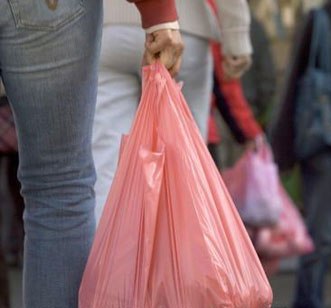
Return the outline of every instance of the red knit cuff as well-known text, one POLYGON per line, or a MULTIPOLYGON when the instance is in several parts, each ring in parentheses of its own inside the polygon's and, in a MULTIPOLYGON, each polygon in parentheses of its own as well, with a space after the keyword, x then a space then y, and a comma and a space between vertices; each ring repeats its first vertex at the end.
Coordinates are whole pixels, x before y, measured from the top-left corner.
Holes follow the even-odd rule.
POLYGON ((134 0, 128 0, 135 3, 141 15, 142 23, 143 28, 148 28, 158 24, 176 21, 178 17, 174 0, 134 0))
POLYGON ((263 131, 260 125, 256 122, 254 118, 251 119, 251 123, 245 127, 243 127, 243 131, 244 131, 246 136, 245 137, 249 140, 253 140, 260 135, 263 134, 263 131))

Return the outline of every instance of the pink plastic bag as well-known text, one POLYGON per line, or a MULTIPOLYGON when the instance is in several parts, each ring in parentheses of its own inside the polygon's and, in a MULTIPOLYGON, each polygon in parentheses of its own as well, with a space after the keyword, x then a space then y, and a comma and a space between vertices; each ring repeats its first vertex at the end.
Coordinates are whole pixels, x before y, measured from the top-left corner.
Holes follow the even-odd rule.
POLYGON ((288 257, 306 254, 311 252, 315 249, 313 243, 307 232, 303 219, 280 182, 279 183, 279 189, 282 200, 282 210, 280 219, 276 226, 269 228, 263 228, 258 231, 255 243, 255 247, 258 253, 265 258, 277 258, 288 257))
POLYGON ((202 139, 177 84, 173 81, 164 67, 158 63, 145 68, 142 99, 130 135, 124 139, 118 168, 96 236, 80 288, 79 301, 79 308, 199 308, 225 307, 256 308, 271 307, 272 291, 259 260, 237 212, 202 139))
POLYGON ((246 225, 259 227, 274 224, 278 221, 281 210, 281 201, 278 189, 278 171, 273 159, 271 151, 267 144, 263 143, 258 146, 257 151, 251 150, 247 150, 239 160, 232 168, 225 170, 222 174, 225 183, 242 218, 246 225))

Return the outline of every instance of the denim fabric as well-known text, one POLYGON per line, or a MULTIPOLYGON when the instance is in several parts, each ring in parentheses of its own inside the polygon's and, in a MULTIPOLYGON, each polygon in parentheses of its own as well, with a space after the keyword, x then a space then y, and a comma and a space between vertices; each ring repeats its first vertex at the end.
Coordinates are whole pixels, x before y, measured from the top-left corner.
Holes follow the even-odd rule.
POLYGON ((26 206, 24 217, 25 232, 24 279, 24 292, 23 299, 25 308, 77 308, 78 289, 93 237, 95 227, 94 208, 95 198, 93 188, 95 180, 95 174, 91 151, 91 138, 97 86, 97 67, 100 45, 102 25, 102 0, 0 0, 0 65, 1 73, 14 114, 18 132, 20 164, 18 173, 26 206))
POLYGON ((297 279, 298 279, 296 298, 294 308, 321 308, 325 307, 324 301, 325 283, 328 267, 331 257, 331 202, 330 204, 331 196, 331 149, 324 152, 306 161, 302 166, 304 193, 304 202, 307 219, 307 225, 314 242, 316 249, 313 253, 302 257, 300 261, 300 266, 297 279))

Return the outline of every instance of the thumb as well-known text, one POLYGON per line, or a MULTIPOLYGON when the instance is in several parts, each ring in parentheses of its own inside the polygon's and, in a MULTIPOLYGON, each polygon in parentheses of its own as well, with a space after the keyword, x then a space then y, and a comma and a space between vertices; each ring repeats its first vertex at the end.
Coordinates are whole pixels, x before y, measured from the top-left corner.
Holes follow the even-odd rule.
POLYGON ((152 64, 156 61, 156 57, 152 54, 146 50, 144 54, 143 61, 143 65, 145 65, 143 66, 152 64))

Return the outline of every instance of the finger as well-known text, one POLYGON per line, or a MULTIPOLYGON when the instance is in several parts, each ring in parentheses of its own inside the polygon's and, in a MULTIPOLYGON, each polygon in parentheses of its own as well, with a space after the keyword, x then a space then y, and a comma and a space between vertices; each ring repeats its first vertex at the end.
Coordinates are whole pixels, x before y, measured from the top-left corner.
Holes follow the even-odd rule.
POLYGON ((232 56, 228 56, 224 58, 224 62, 227 63, 231 65, 236 65, 240 60, 240 58, 234 57, 232 56))
POLYGON ((226 74, 224 77, 224 81, 231 82, 229 81, 234 81, 240 79, 237 75, 233 74, 226 74))
POLYGON ((229 81, 233 80, 232 75, 234 75, 230 72, 224 69, 223 70, 223 81, 229 82, 229 81))
POLYGON ((250 67, 252 63, 252 61, 250 57, 247 57, 243 58, 240 65, 237 66, 240 67, 244 70, 248 70, 250 67))
POLYGON ((224 75, 226 75, 228 77, 232 78, 232 76, 236 73, 233 67, 234 66, 232 66, 227 63, 223 63, 223 69, 224 75))
POLYGON ((229 75, 229 71, 227 66, 226 63, 223 63, 222 67, 223 71, 223 78, 224 80, 228 80, 229 75))
POLYGON ((245 65, 246 66, 236 66, 238 67, 233 66, 228 63, 224 63, 223 68, 224 66, 224 71, 233 78, 239 78, 248 70, 249 66, 245 65))
MULTIPOLYGON (((168 46, 172 43, 171 42, 170 34, 164 32, 162 33, 155 33, 153 36, 153 40, 149 41, 146 41, 146 48, 150 53, 155 54, 156 54, 162 51, 168 46)), ((162 30, 165 31, 167 30, 162 30)))
POLYGON ((169 72, 172 77, 176 77, 176 76, 179 72, 181 65, 182 59, 180 56, 179 58, 176 62, 174 66, 170 69, 169 68, 169 72))
POLYGON ((242 77, 243 73, 244 72, 234 72, 231 74, 231 78, 234 79, 240 79, 242 77))
POLYGON ((238 79, 240 78, 240 74, 237 73, 232 70, 225 67, 223 70, 224 80, 225 81, 229 81, 233 80, 238 79))
POLYGON ((241 56, 239 57, 228 57, 226 60, 226 62, 227 64, 237 68, 238 67, 244 67, 248 65, 250 65, 251 61, 250 57, 245 56, 241 56))
POLYGON ((160 56, 159 58, 162 64, 168 69, 172 68, 175 64, 177 59, 175 52, 170 48, 166 48, 165 50, 161 51, 160 56))
POLYGON ((239 77, 238 78, 242 77, 242 75, 243 75, 248 71, 250 67, 249 65, 244 65, 246 66, 239 67, 233 70, 234 74, 235 74, 239 77))
POLYGON ((145 41, 149 43, 151 43, 154 39, 154 38, 153 34, 149 33, 147 33, 146 36, 146 40, 145 41))
POLYGON ((230 65, 235 68, 239 68, 243 67, 247 65, 247 62, 243 59, 237 59, 235 60, 230 60, 228 63, 228 65, 230 65))
POLYGON ((148 65, 153 64, 156 60, 155 56, 146 50, 144 54, 143 61, 143 65, 148 65))

